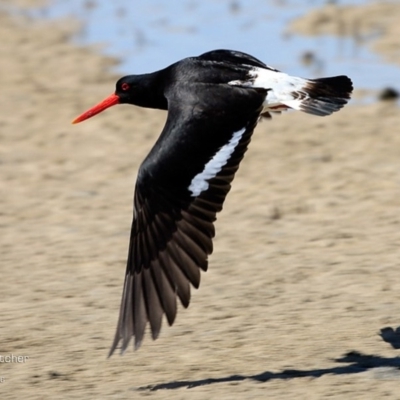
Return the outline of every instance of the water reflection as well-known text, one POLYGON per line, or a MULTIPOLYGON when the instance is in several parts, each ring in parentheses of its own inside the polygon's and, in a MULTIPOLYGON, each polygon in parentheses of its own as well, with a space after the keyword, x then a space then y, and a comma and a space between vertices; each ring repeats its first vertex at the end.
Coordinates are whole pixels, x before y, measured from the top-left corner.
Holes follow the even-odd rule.
POLYGON ((332 75, 345 73, 353 78, 356 87, 379 89, 397 82, 400 75, 400 70, 397 66, 386 63, 378 56, 369 51, 364 44, 371 39, 370 35, 361 34, 360 21, 355 20, 350 33, 344 25, 338 10, 337 19, 338 36, 305 37, 287 32, 287 26, 292 20, 326 3, 347 4, 366 4, 366 0, 329 1, 323 0, 201 0, 171 0, 167 2, 159 0, 138 1, 129 6, 125 0, 116 0, 112 2, 104 0, 54 0, 51 4, 32 12, 35 16, 48 18, 72 16, 83 20, 86 24, 75 40, 79 43, 105 43, 105 53, 121 58, 122 62, 118 67, 119 73, 144 73, 161 68, 186 56, 196 55, 214 48, 230 48, 247 52, 261 59, 271 65, 295 75, 306 76, 332 75))

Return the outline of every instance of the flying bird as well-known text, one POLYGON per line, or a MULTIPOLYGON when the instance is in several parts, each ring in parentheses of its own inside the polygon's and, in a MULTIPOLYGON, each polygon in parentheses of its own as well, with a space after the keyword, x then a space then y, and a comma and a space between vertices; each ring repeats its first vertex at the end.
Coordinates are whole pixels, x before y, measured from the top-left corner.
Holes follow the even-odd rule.
POLYGON ((189 306, 191 285, 198 289, 200 282, 200 272, 208 269, 208 257, 213 251, 214 224, 217 213, 221 211, 232 182, 249 144, 254 130, 261 117, 269 118, 271 113, 292 109, 319 116, 325 116, 341 109, 348 101, 353 88, 351 81, 346 75, 316 79, 306 79, 285 74, 242 52, 226 50, 216 50, 184 59, 156 72, 122 77, 116 84, 116 92, 72 121, 77 123, 87 119, 114 105, 126 103, 144 107, 168 111, 165 125, 157 141, 139 168, 135 189, 133 218, 124 285, 116 334, 109 353, 110 357, 121 342, 121 354, 125 352, 133 336, 135 349, 140 348, 148 321, 153 340, 159 336, 164 313, 169 326, 173 324, 177 313, 177 297, 185 308, 189 306))

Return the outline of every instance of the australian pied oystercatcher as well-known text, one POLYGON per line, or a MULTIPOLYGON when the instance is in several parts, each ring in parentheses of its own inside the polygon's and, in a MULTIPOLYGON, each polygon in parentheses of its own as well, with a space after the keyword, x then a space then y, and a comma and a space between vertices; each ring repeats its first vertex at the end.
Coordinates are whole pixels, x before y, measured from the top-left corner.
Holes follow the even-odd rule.
POLYGON ((177 296, 184 307, 188 307, 190 299, 190 284, 198 289, 200 281, 200 270, 207 271, 209 255, 213 252, 214 222, 222 206, 260 117, 270 117, 270 113, 293 109, 320 116, 326 116, 342 108, 348 101, 353 88, 351 80, 345 76, 314 79, 306 79, 290 76, 268 66, 254 57, 237 51, 215 50, 196 57, 186 58, 162 70, 153 73, 123 77, 116 83, 116 92, 77 118, 72 123, 78 123, 116 104, 127 103, 150 108, 168 110, 166 124, 159 138, 139 169, 134 196, 134 210, 126 272, 119 317, 115 338, 110 350, 110 357, 122 339, 121 354, 125 351, 133 335, 136 349, 141 345, 147 322, 149 322, 153 339, 157 338, 160 331, 164 313, 169 325, 173 324, 177 311, 177 296))

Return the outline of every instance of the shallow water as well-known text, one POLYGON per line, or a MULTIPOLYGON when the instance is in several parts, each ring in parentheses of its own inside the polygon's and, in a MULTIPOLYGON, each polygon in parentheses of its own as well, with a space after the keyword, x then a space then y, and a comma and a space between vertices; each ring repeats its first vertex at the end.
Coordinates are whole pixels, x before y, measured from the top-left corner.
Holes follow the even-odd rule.
MULTIPOLYGON (((292 19, 302 15, 314 8, 324 4, 327 0, 201 0, 171 0, 167 2, 159 0, 136 1, 134 6, 127 6, 127 0, 108 1, 104 0, 54 0, 51 4, 34 12, 34 16, 50 18, 68 16, 74 16, 85 22, 83 30, 75 37, 76 43, 105 43, 105 54, 114 55, 121 59, 121 63, 117 68, 121 74, 150 72, 164 67, 182 58, 218 48, 236 49, 252 54, 272 66, 294 75, 312 77, 326 75, 348 74, 357 88, 378 89, 398 83, 400 75, 400 68, 385 62, 381 57, 371 52, 364 46, 357 45, 352 39, 327 36, 312 38, 286 34, 285 30, 292 19), (312 53, 316 61, 308 64, 304 60, 305 53, 312 53)), ((346 4, 364 4, 368 2, 364 0, 348 0, 335 3, 346 4)))

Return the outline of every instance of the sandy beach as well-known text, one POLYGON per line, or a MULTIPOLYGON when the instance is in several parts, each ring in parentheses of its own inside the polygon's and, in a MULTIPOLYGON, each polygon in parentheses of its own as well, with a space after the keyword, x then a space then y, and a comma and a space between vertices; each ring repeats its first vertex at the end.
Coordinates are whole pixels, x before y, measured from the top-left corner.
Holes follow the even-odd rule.
MULTIPOLYGON (((400 327, 400 113, 395 103, 352 104, 333 116, 320 118, 293 111, 260 123, 216 225, 217 234, 207 273, 203 274, 200 290, 194 290, 189 309, 180 308, 173 328, 164 323, 160 337, 154 343, 147 334, 141 350, 106 359, 114 333, 122 288, 132 212, 132 195, 138 167, 164 126, 166 113, 122 105, 74 127, 70 120, 112 92, 117 77, 109 72, 116 60, 100 55, 95 47, 78 47, 69 40, 80 24, 73 20, 39 22, 21 14, 11 16, 0 12, 0 88, 0 198, 1 228, 0 295, 1 303, 0 346, 0 397, 6 399, 233 399, 400 399, 400 353, 396 333, 380 335, 380 329, 400 327)), ((399 41, 389 28, 371 46, 393 62, 400 63, 399 41)), ((29 8, 39 2, 25 0, 14 4, 29 8)), ((301 30, 312 32, 312 24, 303 20, 301 30)), ((400 12, 400 4, 392 4, 392 15, 400 12)))

